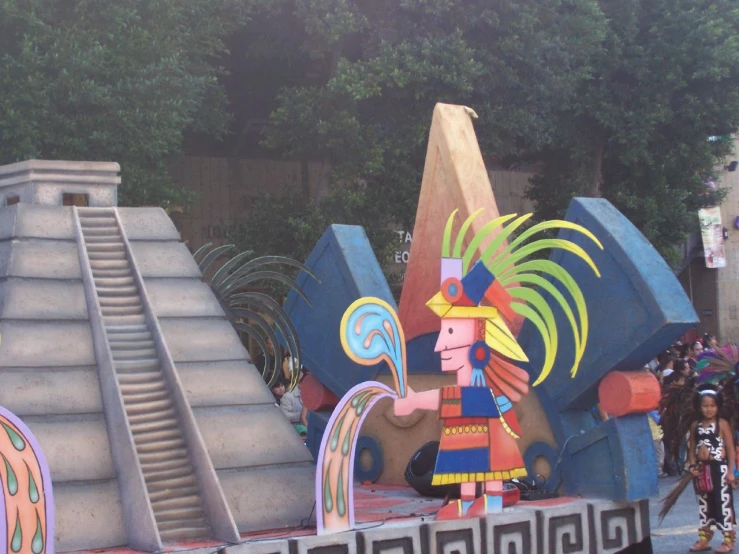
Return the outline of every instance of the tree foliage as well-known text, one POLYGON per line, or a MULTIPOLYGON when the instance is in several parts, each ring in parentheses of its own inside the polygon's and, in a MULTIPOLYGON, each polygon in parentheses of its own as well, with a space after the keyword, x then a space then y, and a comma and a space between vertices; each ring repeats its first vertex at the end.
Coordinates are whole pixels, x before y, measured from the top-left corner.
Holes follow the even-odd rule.
POLYGON ((553 108, 567 102, 581 79, 590 73, 585 54, 597 45, 602 33, 595 4, 587 0, 539 0, 491 2, 484 0, 313 0, 297 3, 287 0, 274 0, 260 16, 264 24, 290 17, 303 36, 302 51, 325 67, 322 80, 314 85, 286 87, 280 95, 267 144, 293 156, 321 156, 331 162, 336 180, 355 182, 360 178, 367 182, 366 201, 373 205, 381 205, 390 218, 408 227, 415 214, 431 111, 438 101, 472 105, 480 116, 479 136, 486 152, 514 153, 526 145, 542 143, 551 133, 549 126, 553 108))
POLYGON ((224 131, 229 117, 224 93, 218 81, 217 57, 224 51, 224 39, 246 19, 246 3, 237 0, 119 1, 99 0, 0 0, 0 164, 34 158, 120 161, 122 169, 121 204, 163 206, 183 200, 183 192, 172 185, 167 169, 168 158, 180 152, 186 129, 218 135, 224 131))
POLYGON ((599 0, 609 25, 603 41, 592 54, 594 73, 579 86, 575 104, 556 113, 554 139, 549 146, 532 154, 545 165, 543 171, 533 182, 529 193, 537 203, 540 218, 561 216, 572 196, 602 196, 612 201, 672 263, 676 261, 676 247, 688 231, 697 229, 696 210, 719 201, 723 194, 706 188, 705 183, 715 177, 716 164, 730 152, 730 142, 708 142, 709 136, 729 134, 739 127, 739 11, 735 2, 728 0, 693 1, 599 0))
POLYGON ((279 95, 266 144, 291 156, 319 157, 332 163, 335 181, 367 183, 365 202, 394 221, 409 226, 415 214, 430 116, 436 101, 472 106, 480 116, 475 128, 484 154, 510 163, 535 162, 542 170, 529 189, 540 219, 561 215, 574 195, 604 196, 622 210, 669 259, 691 225, 697 208, 718 201, 721 195, 704 188, 717 162, 729 151, 726 144, 707 142, 708 136, 733 132, 739 122, 737 70, 737 11, 732 0, 443 0, 265 0, 254 22, 261 28, 260 47, 267 50, 286 44, 285 33, 290 32, 290 44, 299 44, 293 59, 308 59, 322 70, 307 84, 288 83, 279 95))

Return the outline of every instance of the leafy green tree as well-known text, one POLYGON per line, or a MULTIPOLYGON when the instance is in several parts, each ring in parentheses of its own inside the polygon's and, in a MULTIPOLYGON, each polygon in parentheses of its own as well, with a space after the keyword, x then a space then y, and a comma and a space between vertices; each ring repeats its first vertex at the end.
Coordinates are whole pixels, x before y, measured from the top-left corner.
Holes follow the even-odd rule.
POLYGON ((532 158, 545 162, 543 172, 531 183, 530 196, 537 202, 538 216, 545 219, 561 216, 573 196, 601 196, 610 200, 632 221, 673 264, 678 261, 675 247, 691 229, 697 230, 696 210, 721 200, 724 193, 707 188, 704 183, 715 178, 715 166, 732 150, 729 142, 708 142, 709 136, 729 134, 739 127, 739 10, 732 0, 599 0, 609 25, 603 41, 592 54, 593 73, 578 89, 576 102, 559 111, 553 121, 555 131, 549 146, 532 153, 532 158))
POLYGON ((121 204, 165 206, 185 200, 182 190, 173 186, 166 167, 169 159, 180 152, 185 130, 217 135, 225 131, 229 117, 225 95, 218 81, 217 57, 224 52, 224 39, 246 20, 248 3, 237 0, 120 1, 100 0, 0 0, 0 164, 33 158, 111 160, 121 163, 123 183, 120 192, 121 204))
POLYGON ((422 171, 429 117, 436 101, 470 105, 481 116, 475 125, 483 152, 506 163, 535 162, 543 168, 528 191, 536 203, 539 220, 561 216, 573 195, 602 196, 610 200, 633 221, 670 261, 676 262, 675 247, 694 223, 697 208, 720 201, 722 194, 704 187, 718 161, 730 151, 730 144, 706 141, 709 136, 732 133, 739 122, 737 11, 733 0, 525 0, 492 2, 480 0, 305 0, 265 0, 253 23, 262 28, 261 47, 276 50, 290 32, 290 44, 300 43, 291 60, 307 59, 319 69, 308 83, 289 82, 279 95, 266 144, 294 157, 321 157, 332 164, 335 182, 368 182, 364 201, 385 216, 406 226, 412 225, 422 171))
MULTIPOLYGON (((265 1, 264 10, 254 17, 253 25, 279 30, 286 19, 293 22, 287 27, 302 37, 300 52, 322 70, 315 84, 287 86, 279 96, 266 144, 294 157, 318 156, 332 164, 335 182, 367 182, 364 201, 399 224, 411 226, 415 213, 431 113, 437 101, 470 105, 480 114, 478 135, 485 151, 503 156, 546 143, 551 136, 553 110, 569 102, 581 81, 590 75, 589 54, 601 42, 605 23, 595 0, 525 0, 494 2, 481 0, 308 0, 297 3, 291 0, 265 1)), ((277 31, 271 38, 276 46, 285 42, 277 31)))

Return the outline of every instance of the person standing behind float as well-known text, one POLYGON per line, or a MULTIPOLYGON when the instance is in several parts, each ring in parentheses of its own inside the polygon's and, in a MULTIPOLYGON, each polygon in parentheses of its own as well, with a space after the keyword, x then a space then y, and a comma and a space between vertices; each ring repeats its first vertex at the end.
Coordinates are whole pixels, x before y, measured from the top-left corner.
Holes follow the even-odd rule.
POLYGON ((721 397, 715 389, 707 389, 696 392, 694 406, 699 418, 690 428, 688 451, 689 468, 694 477, 699 478, 703 472, 708 472, 712 486, 711 490, 698 495, 699 503, 699 540, 690 548, 691 552, 706 551, 711 549, 710 543, 714 533, 710 527, 714 526, 724 534, 724 541, 715 551, 721 553, 732 552, 735 546, 736 534, 733 527, 735 519, 732 488, 734 481, 735 454, 732 434, 729 422, 718 415, 722 406, 721 397))
POLYGON ((704 333, 702 340, 703 346, 703 350, 709 352, 715 352, 718 347, 717 338, 711 333, 704 333))
POLYGON ((697 364, 697 358, 701 355, 703 350, 703 344, 699 341, 695 341, 691 343, 688 350, 687 350, 685 358, 689 365, 691 370, 695 371, 697 364))
POLYGON ((659 412, 654 410, 648 414, 650 427, 657 460, 657 471, 658 477, 664 477, 667 475, 663 470, 665 451, 663 440, 663 432, 660 423, 659 412))

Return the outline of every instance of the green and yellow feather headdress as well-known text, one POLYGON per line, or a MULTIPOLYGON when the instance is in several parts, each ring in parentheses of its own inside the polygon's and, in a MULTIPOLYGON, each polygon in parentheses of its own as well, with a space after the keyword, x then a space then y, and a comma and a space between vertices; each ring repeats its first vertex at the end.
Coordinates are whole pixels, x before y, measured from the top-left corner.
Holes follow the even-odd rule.
POLYGON ((493 350, 515 361, 528 361, 504 320, 512 321, 518 314, 532 322, 541 335, 545 350, 544 366, 534 385, 541 383, 551 371, 557 354, 558 332, 552 308, 535 286, 548 293, 562 309, 570 324, 573 333, 575 352, 571 375, 575 376, 584 353, 588 334, 588 319, 585 301, 579 286, 568 272, 552 261, 542 259, 524 260, 540 250, 558 248, 570 252, 585 261, 600 278, 599 271, 585 250, 571 241, 557 238, 546 238, 526 243, 534 234, 553 229, 566 229, 578 232, 586 236, 602 249, 602 244, 590 231, 579 225, 561 220, 553 220, 533 225, 504 247, 504 242, 533 214, 503 216, 490 221, 475 234, 467 247, 463 249, 465 238, 474 220, 482 210, 478 210, 464 221, 452 245, 452 235, 457 209, 447 220, 442 246, 441 289, 427 304, 439 317, 485 319, 485 343, 493 350), (488 239, 490 241, 473 266, 477 252, 488 239), (484 300, 489 305, 480 305, 484 300), (562 291, 567 291, 568 299, 562 291))

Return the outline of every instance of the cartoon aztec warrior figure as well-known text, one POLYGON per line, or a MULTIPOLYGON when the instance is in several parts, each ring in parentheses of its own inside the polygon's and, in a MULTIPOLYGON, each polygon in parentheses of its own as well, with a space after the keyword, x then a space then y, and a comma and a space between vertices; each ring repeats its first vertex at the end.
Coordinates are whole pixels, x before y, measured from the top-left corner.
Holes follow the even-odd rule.
MULTIPOLYGON (((461 484, 461 499, 442 508, 437 517, 441 519, 497 512, 502 510, 503 481, 528 475, 516 441, 522 434, 513 407, 529 390, 529 374, 515 363, 529 362, 507 325, 518 315, 529 318, 541 331, 547 351, 546 363, 535 385, 547 376, 555 360, 557 336, 552 311, 538 292, 520 285, 536 284, 548 291, 565 310, 574 329, 576 350, 572 374, 577 370, 587 338, 587 316, 579 290, 566 272, 547 260, 530 261, 517 267, 512 264, 530 253, 550 245, 564 247, 579 255, 597 271, 587 254, 572 243, 558 239, 531 244, 511 254, 513 249, 539 229, 555 227, 566 227, 583 233, 600 246, 596 238, 582 227, 561 221, 535 226, 515 240, 500 255, 495 253, 507 236, 530 216, 519 218, 494 240, 479 260, 468 270, 472 256, 489 232, 489 225, 473 238, 464 256, 460 257, 463 237, 472 219, 464 223, 451 257, 451 231, 455 213, 447 223, 441 263, 441 290, 426 305, 443 320, 435 350, 440 354, 442 371, 456 372, 457 384, 432 391, 410 394, 395 401, 395 415, 406 415, 417 409, 438 410, 443 429, 432 485, 461 484), (546 273, 559 278, 581 308, 579 329, 568 303, 560 292, 541 276, 523 271, 527 269, 546 273), (476 499, 476 485, 484 483, 484 493, 476 499)), ((498 226, 502 221, 496 220, 491 225, 498 226)))
POLYGON ((529 320, 541 334, 546 358, 534 386, 546 379, 557 357, 558 333, 550 301, 561 308, 573 332, 572 377, 576 372, 584 353, 588 332, 587 311, 582 293, 570 274, 551 260, 522 260, 544 249, 561 248, 579 257, 600 275, 589 255, 579 246, 562 238, 525 242, 538 232, 550 229, 567 229, 583 234, 602 250, 602 245, 592 233, 581 226, 563 220, 535 224, 504 247, 503 243, 531 216, 524 215, 497 231, 516 215, 502 216, 485 225, 462 252, 466 234, 480 209, 463 223, 452 246, 452 235, 456 211, 448 219, 443 238, 441 268, 441 289, 426 305, 442 319, 435 350, 440 354, 442 371, 456 373, 457 384, 433 391, 415 392, 407 386, 404 335, 396 314, 389 305, 377 298, 360 298, 347 309, 341 323, 341 341, 346 354, 358 364, 371 365, 386 362, 395 380, 395 392, 382 383, 370 381, 357 385, 340 400, 325 430, 319 455, 316 488, 318 533, 338 531, 353 528, 352 479, 354 449, 361 424, 372 405, 381 398, 394 398, 394 414, 404 417, 419 409, 438 411, 443 428, 432 484, 461 484, 461 500, 445 505, 436 517, 445 519, 499 512, 503 509, 503 481, 527 475, 516 440, 522 434, 513 407, 529 391, 529 373, 519 366, 529 361, 508 327, 518 315, 529 320), (474 264, 477 253, 486 240, 490 241, 474 264), (483 492, 477 497, 478 483, 483 492))

